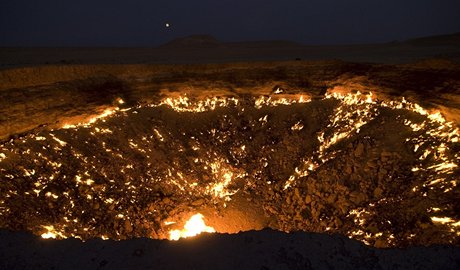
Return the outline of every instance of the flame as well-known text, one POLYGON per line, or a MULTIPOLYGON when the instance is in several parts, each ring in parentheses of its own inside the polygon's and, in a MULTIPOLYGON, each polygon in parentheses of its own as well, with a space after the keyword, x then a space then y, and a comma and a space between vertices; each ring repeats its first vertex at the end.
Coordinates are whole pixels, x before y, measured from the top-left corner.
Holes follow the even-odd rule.
POLYGON ((455 220, 449 217, 438 217, 434 216, 432 217, 431 218, 432 222, 437 223, 444 224, 442 225, 447 224, 453 227, 458 227, 460 226, 460 222, 459 220, 455 220))
POLYGON ((302 121, 298 121, 295 125, 294 123, 294 126, 291 127, 291 130, 301 130, 305 127, 304 126, 301 122, 302 121))
POLYGON ((232 178, 233 174, 230 172, 226 172, 223 176, 221 181, 213 184, 211 186, 207 187, 208 191, 215 197, 224 198, 227 200, 230 200, 229 196, 230 196, 236 193, 238 191, 232 191, 227 190, 227 186, 232 182, 232 178))
POLYGON ((66 129, 70 129, 80 127, 80 126, 87 127, 91 126, 91 124, 93 124, 100 119, 103 119, 114 114, 121 109, 118 107, 112 107, 105 109, 101 114, 91 117, 87 122, 83 122, 74 124, 66 124, 61 128, 66 129))
POLYGON ((214 233, 215 229, 212 227, 206 225, 203 219, 203 215, 199 213, 198 213, 194 215, 185 223, 184 228, 185 229, 179 230, 171 230, 169 233, 169 240, 178 240, 181 238, 186 238, 195 236, 204 232, 210 233, 214 233))
MULTIPOLYGON (((160 102, 159 106, 164 105, 171 107, 174 110, 178 112, 203 112, 211 110, 214 110, 219 107, 227 107, 231 105, 238 105, 239 100, 235 98, 231 97, 217 97, 209 98, 195 102, 186 97, 179 96, 178 98, 167 98, 160 102)), ((152 106, 158 106, 157 104, 152 106)))
POLYGON ((56 230, 53 225, 49 225, 51 226, 41 226, 48 231, 40 235, 44 239, 51 239, 62 238, 66 238, 64 234, 56 230))
POLYGON ((282 95, 287 97, 277 97, 265 96, 261 96, 255 100, 254 104, 255 108, 259 109, 263 107, 264 106, 272 106, 285 105, 289 105, 299 103, 306 103, 311 102, 311 99, 307 98, 306 100, 303 95, 297 96, 292 97, 291 95, 282 95))

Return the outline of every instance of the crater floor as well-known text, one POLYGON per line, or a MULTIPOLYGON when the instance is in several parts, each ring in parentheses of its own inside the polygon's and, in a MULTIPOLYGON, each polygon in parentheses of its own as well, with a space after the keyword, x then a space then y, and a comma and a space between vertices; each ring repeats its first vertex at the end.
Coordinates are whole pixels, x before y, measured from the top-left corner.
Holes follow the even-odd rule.
POLYGON ((3 180, 0 184, 0 227, 15 230, 25 230, 44 237, 63 238, 71 237, 82 238, 127 239, 135 237, 170 238, 171 231, 182 228, 186 220, 196 213, 203 213, 206 224, 223 234, 256 229, 268 228, 289 232, 297 231, 337 233, 376 247, 402 247, 420 245, 460 243, 459 158, 458 129, 439 114, 399 98, 383 101, 369 93, 328 93, 322 98, 312 98, 307 94, 286 95, 278 90, 266 96, 225 96, 208 98, 166 97, 145 105, 127 106, 121 98, 114 101, 118 105, 85 122, 64 124, 60 128, 44 129, 18 137, 0 145, 0 170, 3 180))

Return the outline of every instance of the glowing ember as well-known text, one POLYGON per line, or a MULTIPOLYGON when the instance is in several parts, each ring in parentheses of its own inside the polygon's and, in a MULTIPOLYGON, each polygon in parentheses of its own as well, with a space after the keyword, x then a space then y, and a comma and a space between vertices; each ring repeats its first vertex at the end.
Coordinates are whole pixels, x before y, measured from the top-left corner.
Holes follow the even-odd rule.
POLYGON ((171 230, 169 233, 169 239, 172 240, 178 240, 181 238, 186 238, 195 236, 204 232, 210 233, 214 233, 215 231, 216 230, 212 227, 206 225, 203 219, 204 216, 199 213, 194 215, 185 223, 184 228, 185 229, 179 230, 171 230))

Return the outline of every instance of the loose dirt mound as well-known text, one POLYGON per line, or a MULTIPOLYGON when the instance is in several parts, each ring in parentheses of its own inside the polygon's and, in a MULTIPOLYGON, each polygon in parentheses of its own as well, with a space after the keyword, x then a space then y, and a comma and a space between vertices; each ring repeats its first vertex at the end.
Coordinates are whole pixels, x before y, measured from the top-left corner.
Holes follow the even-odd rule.
POLYGON ((194 239, 185 239, 178 242, 174 242, 146 239, 134 239, 123 241, 103 241, 99 239, 82 242, 74 239, 58 240, 43 240, 26 233, 16 233, 0 230, 0 267, 7 269, 95 269, 103 268, 116 269, 236 269, 353 269, 458 269, 460 257, 460 248, 451 246, 416 247, 405 249, 374 249, 338 235, 329 235, 299 232, 287 234, 266 229, 268 230, 246 232, 235 235, 203 235, 194 239))

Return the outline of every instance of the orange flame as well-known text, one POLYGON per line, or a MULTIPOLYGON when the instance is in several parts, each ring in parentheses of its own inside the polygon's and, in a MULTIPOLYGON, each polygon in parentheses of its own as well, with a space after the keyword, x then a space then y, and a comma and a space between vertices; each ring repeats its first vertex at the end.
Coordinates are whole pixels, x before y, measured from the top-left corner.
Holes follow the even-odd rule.
POLYGON ((202 233, 203 232, 212 233, 216 232, 214 228, 206 225, 203 219, 204 216, 199 213, 194 215, 185 223, 184 228, 185 229, 179 230, 171 230, 169 233, 169 239, 172 240, 178 240, 181 238, 186 238, 195 236, 202 233))

